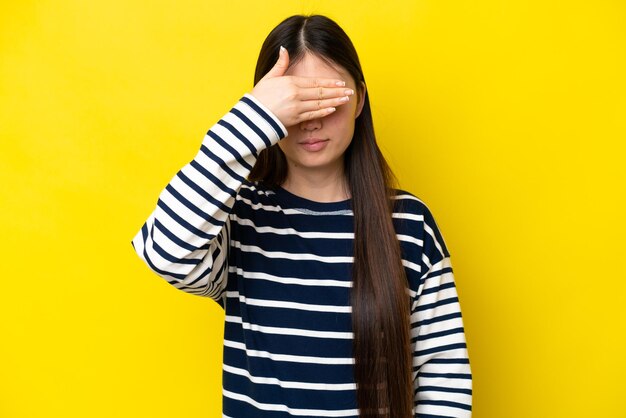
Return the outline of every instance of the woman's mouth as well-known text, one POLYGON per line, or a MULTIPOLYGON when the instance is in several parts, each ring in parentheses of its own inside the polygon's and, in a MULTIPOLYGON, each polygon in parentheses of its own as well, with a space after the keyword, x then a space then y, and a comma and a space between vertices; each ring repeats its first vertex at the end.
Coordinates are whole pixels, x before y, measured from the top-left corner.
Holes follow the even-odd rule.
POLYGON ((309 138, 305 140, 298 143, 301 147, 308 151, 309 151, 313 152, 322 150, 327 144, 329 140, 328 139, 314 138, 309 138))

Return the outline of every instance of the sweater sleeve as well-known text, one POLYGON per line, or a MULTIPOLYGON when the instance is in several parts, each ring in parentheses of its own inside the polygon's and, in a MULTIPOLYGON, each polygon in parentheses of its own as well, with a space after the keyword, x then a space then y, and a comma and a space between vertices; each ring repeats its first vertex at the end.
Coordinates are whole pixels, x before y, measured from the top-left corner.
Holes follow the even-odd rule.
POLYGON ((413 362, 415 381, 415 417, 471 417, 472 395, 472 378, 460 306, 454 279, 450 255, 439 229, 430 211, 426 208, 424 216, 422 271, 418 293, 413 303, 411 318, 413 350, 413 362))
POLYGON ((209 129, 198 152, 191 162, 182 167, 161 192, 154 210, 132 240, 134 250, 150 269, 176 288, 189 293, 212 298, 220 303, 226 285, 228 273, 229 215, 232 210, 239 189, 254 165, 260 151, 276 143, 287 135, 287 129, 272 112, 250 94, 245 94, 228 113, 209 129))

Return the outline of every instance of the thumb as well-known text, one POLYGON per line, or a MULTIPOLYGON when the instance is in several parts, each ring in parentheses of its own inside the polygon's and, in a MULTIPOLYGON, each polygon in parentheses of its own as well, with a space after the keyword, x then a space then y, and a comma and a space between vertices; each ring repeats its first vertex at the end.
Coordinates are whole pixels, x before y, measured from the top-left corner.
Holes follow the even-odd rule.
POLYGON ((287 71, 289 63, 289 57, 287 49, 282 46, 280 48, 278 60, 269 72, 262 78, 272 78, 282 76, 287 71))

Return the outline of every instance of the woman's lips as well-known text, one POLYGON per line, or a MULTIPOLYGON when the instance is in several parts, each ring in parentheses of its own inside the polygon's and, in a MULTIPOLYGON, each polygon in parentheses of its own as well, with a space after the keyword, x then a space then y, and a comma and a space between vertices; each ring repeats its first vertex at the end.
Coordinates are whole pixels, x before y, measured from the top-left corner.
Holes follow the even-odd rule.
POLYGON ((309 138, 299 143, 299 145, 303 147, 305 150, 313 152, 322 150, 327 144, 329 140, 327 139, 313 138, 309 138))

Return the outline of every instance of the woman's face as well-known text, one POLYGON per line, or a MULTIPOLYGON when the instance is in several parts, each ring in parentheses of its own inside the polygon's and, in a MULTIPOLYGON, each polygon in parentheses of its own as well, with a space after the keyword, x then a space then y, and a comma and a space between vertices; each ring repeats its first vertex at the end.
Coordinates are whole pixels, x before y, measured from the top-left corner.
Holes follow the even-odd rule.
POLYGON ((364 103, 365 89, 364 84, 359 91, 355 82, 346 70, 338 66, 331 66, 316 56, 306 52, 302 60, 288 69, 285 75, 339 79, 346 81, 346 89, 350 88, 355 91, 348 102, 336 107, 336 111, 327 116, 320 118, 302 122, 296 125, 288 127, 288 136, 277 143, 286 156, 290 171, 296 169, 334 171, 338 169, 343 169, 343 154, 350 143, 354 132, 355 120, 361 112, 364 103))

